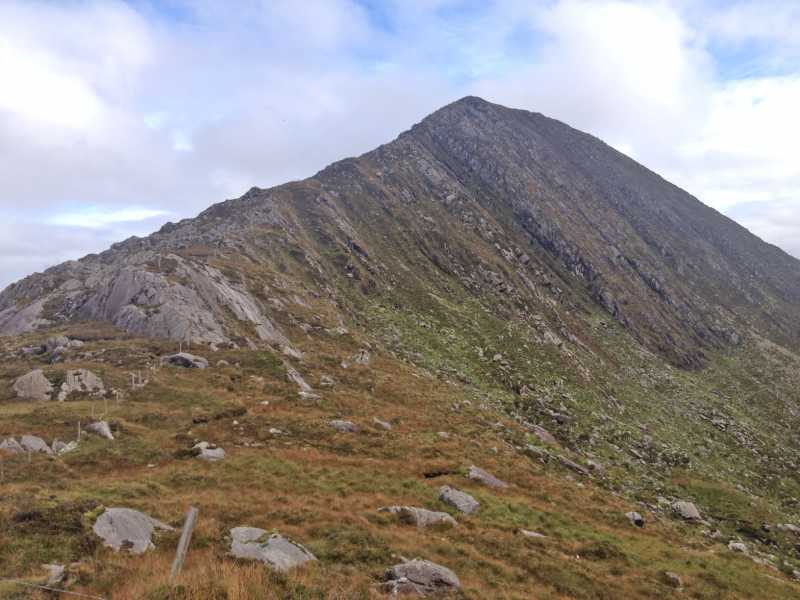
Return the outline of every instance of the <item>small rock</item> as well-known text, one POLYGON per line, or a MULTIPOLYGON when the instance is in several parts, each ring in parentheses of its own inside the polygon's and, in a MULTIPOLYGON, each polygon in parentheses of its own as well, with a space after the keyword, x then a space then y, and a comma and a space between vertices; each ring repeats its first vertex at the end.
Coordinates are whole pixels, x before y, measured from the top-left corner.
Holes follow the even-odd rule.
POLYGON ((56 586, 62 584, 66 579, 66 569, 64 565, 54 564, 45 564, 41 566, 46 570, 48 574, 44 582, 44 586, 56 586))
POLYGON ((450 434, 447 432, 443 431, 439 431, 438 433, 437 431, 437 436, 442 439, 446 439, 445 440, 450 438, 450 434))
POLYGON ((673 572, 662 572, 662 578, 663 582, 669 586, 674 588, 679 589, 683 587, 681 577, 677 574, 673 572))
POLYGON ((260 561, 277 571, 284 572, 308 562, 317 560, 315 556, 304 547, 291 541, 279 534, 273 534, 268 536, 265 530, 246 526, 230 529, 231 541, 230 554, 237 558, 260 561))
POLYGON ((530 538, 541 539, 548 537, 538 532, 522 529, 518 529, 518 533, 524 537, 530 538))
POLYGON ((478 501, 470 495, 466 493, 449 486, 442 486, 439 491, 439 499, 445 503, 455 508, 461 512, 468 515, 477 511, 480 505, 478 501))
POLYGON ((320 395, 311 391, 301 390, 298 394, 301 399, 306 400, 316 400, 320 399, 320 395))
POLYGON ((227 360, 221 359, 216 362, 216 366, 219 367, 226 367, 230 366, 230 364, 227 360))
POLYGON ((20 440, 20 445, 26 452, 35 453, 44 453, 50 455, 54 454, 52 450, 43 439, 37 436, 29 435, 23 435, 20 440))
POLYGON ((290 382, 294 383, 300 387, 301 391, 312 392, 313 388, 306 382, 296 369, 287 364, 285 366, 287 377, 290 382))
POLYGON ((383 587, 384 591, 397 595, 413 594, 425 596, 438 593, 454 591, 460 589, 461 584, 454 572, 447 568, 426 560, 415 559, 394 566, 387 570, 384 576, 385 583, 383 587))
POLYGON ((61 348, 64 348, 69 346, 70 341, 67 337, 62 335, 63 336, 55 336, 48 339, 45 344, 45 348, 46 352, 53 352, 61 348))
POLYGON ((626 513, 626 517, 628 518, 631 523, 637 527, 644 527, 645 523, 644 519, 640 513, 634 511, 626 513))
POLYGON ((331 377, 327 375, 322 375, 320 379, 320 386, 323 387, 331 388, 335 386, 335 380, 331 377))
POLYGON ((509 487, 507 483, 497 478, 488 472, 473 465, 469 467, 468 477, 469 479, 480 482, 492 488, 499 489, 505 489, 509 487))
POLYGON ((53 386, 45 376, 41 369, 36 369, 18 378, 15 382, 12 388, 18 398, 28 400, 41 401, 50 400, 53 392, 53 386))
POLYGON ((796 535, 800 535, 800 527, 792 524, 778 524, 777 529, 781 531, 787 531, 796 535))
POLYGON ((202 357, 183 352, 178 353, 161 358, 162 364, 169 364, 186 368, 194 368, 203 369, 208 368, 208 360, 202 357))
POLYGON ((682 518, 688 521, 698 521, 702 518, 700 513, 694 503, 686 501, 677 501, 672 504, 672 510, 682 518))
POLYGON ((733 551, 747 554, 747 546, 743 542, 739 541, 735 541, 731 540, 728 544, 728 548, 733 551))
POLYGON ((51 447, 54 453, 58 455, 62 455, 77 449, 78 445, 78 441, 72 441, 68 443, 65 443, 59 440, 55 440, 51 447))
POLYGON ((193 447, 193 449, 198 451, 197 458, 210 462, 216 462, 224 459, 226 455, 224 449, 208 443, 209 442, 200 442, 193 447))
POLYGON ((391 430, 393 426, 389 422, 381 420, 374 416, 373 421, 373 422, 376 426, 380 427, 385 430, 391 430))
POLYGON ((560 463, 567 468, 584 476, 589 476, 590 474, 589 470, 564 456, 560 455, 556 457, 560 463))
POLYGON ((114 438, 109 425, 107 421, 97 421, 87 425, 85 429, 90 432, 94 433, 106 439, 113 440, 114 438))
POLYGON ((360 429, 352 422, 347 420, 335 419, 328 422, 328 425, 340 432, 345 433, 357 433, 360 429))
POLYGON ((135 554, 140 554, 155 547, 152 541, 152 536, 156 529, 172 531, 172 527, 145 514, 136 510, 127 508, 108 508, 98 518, 93 527, 94 533, 104 540, 106 546, 110 547, 117 551, 126 549, 135 554))
POLYGON ((538 425, 533 425, 531 430, 534 435, 542 442, 549 445, 555 446, 559 446, 557 439, 548 431, 545 428, 538 425))
POLYGON ((384 512, 389 512, 397 516, 401 522, 415 525, 419 528, 424 528, 436 525, 457 526, 456 520, 450 515, 444 512, 433 511, 421 508, 405 506, 388 506, 378 510, 384 512))
POLYGON ((368 365, 370 363, 371 359, 370 353, 367 350, 363 349, 353 356, 351 360, 356 364, 364 365, 368 365))
POLYGON ((0 450, 4 451, 10 454, 22 454, 26 452, 25 448, 24 448, 13 438, 8 438, 0 442, 0 450))

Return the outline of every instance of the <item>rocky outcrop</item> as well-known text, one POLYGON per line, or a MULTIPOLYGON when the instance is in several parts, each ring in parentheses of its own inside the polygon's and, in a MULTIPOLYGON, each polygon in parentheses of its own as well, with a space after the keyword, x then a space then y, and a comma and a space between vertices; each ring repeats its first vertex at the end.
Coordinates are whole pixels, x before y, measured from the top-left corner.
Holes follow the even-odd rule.
POLYGON ((226 455, 225 450, 207 442, 201 442, 192 447, 197 453, 197 458, 209 462, 217 462, 223 460, 226 455))
POLYGON ((17 454, 21 454, 27 451, 23 446, 19 444, 16 439, 12 438, 8 438, 1 441, 0 444, 0 451, 13 455, 17 454))
POLYGON ((358 426, 349 420, 335 419, 328 422, 328 425, 337 431, 343 433, 357 433, 359 430, 358 426))
POLYGON ((19 444, 26 452, 33 453, 41 453, 49 455, 53 455, 53 451, 43 439, 37 436, 31 435, 23 435, 20 439, 19 444))
POLYGON ((315 556, 304 547, 291 541, 277 533, 270 535, 265 530, 246 526, 240 526, 230 530, 231 543, 230 553, 234 558, 259 561, 279 572, 285 572, 309 562, 317 560, 315 556))
POLYGON ((41 369, 36 369, 16 379, 12 388, 18 399, 39 401, 50 400, 53 392, 53 387, 41 369))
POLYGON ((172 531, 172 527, 141 512, 130 508, 107 508, 98 518, 93 527, 94 533, 102 539, 105 545, 117 551, 126 550, 136 554, 140 554, 155 547, 152 539, 154 534, 158 530, 172 531))
POLYGON ((677 501, 672 504, 673 511, 679 516, 685 520, 690 521, 699 521, 702 519, 701 514, 693 502, 686 501, 677 501))

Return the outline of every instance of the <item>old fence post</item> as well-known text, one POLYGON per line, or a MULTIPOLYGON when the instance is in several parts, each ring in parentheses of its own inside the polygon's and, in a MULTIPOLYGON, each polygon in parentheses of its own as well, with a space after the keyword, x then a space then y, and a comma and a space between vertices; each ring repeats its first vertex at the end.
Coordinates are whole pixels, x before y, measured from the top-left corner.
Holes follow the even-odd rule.
POLYGON ((173 585, 182 567, 191 539, 192 533, 198 517, 199 509, 190 506, 186 514, 184 523, 175 558, 172 567, 170 577, 170 585, 173 585))

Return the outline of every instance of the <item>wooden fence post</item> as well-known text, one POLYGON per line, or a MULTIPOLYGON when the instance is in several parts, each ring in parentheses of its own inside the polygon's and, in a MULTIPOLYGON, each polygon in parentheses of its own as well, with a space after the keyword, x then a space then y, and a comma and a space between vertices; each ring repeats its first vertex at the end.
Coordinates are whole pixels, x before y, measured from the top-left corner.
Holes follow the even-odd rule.
POLYGON ((172 567, 170 577, 170 585, 173 585, 182 567, 191 539, 192 533, 198 517, 199 509, 190 506, 186 514, 184 523, 175 558, 172 567))

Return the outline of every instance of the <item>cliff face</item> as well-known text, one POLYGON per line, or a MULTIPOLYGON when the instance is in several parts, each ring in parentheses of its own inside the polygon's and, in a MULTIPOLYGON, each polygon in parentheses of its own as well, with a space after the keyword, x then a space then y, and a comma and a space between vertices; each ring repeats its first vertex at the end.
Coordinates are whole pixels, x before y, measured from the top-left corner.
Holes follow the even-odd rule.
POLYGON ((539 114, 509 109, 470 97, 441 109, 392 142, 362 156, 338 162, 309 179, 266 190, 254 188, 243 197, 213 206, 196 218, 169 225, 147 238, 128 240, 104 252, 30 276, 0 293, 0 333, 15 334, 48 324, 77 319, 106 320, 136 334, 216 343, 243 339, 275 345, 288 345, 287 333, 276 324, 269 291, 277 285, 292 289, 298 296, 319 299, 344 318, 353 316, 362 298, 389 293, 400 303, 414 303, 421 295, 463 292, 483 302, 497 318, 543 321, 563 338, 590 342, 591 333, 580 326, 581 316, 601 308, 626 328, 637 341, 683 367, 700 367, 708 350, 739 344, 752 333, 794 349, 800 340, 796 317, 800 306, 800 263, 597 139, 539 114))

